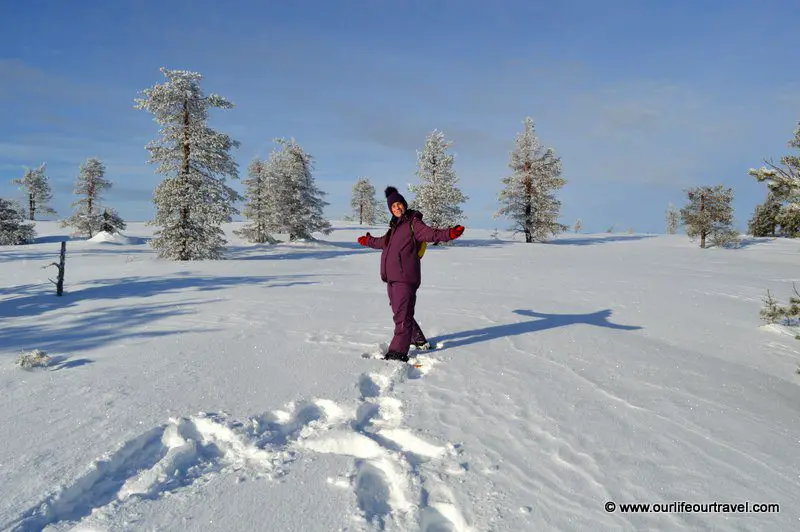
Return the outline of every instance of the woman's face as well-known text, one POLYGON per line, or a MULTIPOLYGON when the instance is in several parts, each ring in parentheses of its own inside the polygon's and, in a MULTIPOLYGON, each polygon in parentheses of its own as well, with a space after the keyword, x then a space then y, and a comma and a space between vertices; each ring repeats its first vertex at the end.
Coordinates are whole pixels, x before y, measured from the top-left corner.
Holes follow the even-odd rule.
POLYGON ((391 211, 394 216, 398 218, 402 217, 406 210, 404 205, 401 202, 397 201, 399 202, 394 202, 391 207, 391 211))

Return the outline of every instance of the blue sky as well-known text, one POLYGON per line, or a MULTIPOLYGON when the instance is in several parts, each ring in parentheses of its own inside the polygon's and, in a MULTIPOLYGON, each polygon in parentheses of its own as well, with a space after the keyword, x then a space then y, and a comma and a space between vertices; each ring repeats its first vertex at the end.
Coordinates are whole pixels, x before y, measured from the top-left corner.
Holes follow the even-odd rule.
POLYGON ((541 141, 561 156, 567 184, 561 191, 563 222, 571 225, 580 216, 586 231, 628 230, 663 232, 666 203, 683 204, 687 186, 721 183, 734 188, 740 230, 766 190, 746 173, 765 158, 783 155, 800 118, 800 78, 796 66, 800 4, 795 1, 523 1, 431 0, 210 2, 205 0, 53 1, 29 0, 6 5, 0 26, 0 197, 22 197, 10 180, 46 160, 59 214, 67 215, 78 165, 91 156, 103 159, 114 187, 105 197, 129 221, 152 218, 152 190, 161 178, 148 163, 144 145, 158 135, 150 114, 132 108, 139 91, 162 81, 159 67, 201 71, 206 92, 218 92, 237 104, 234 110, 213 112, 210 123, 242 143, 235 155, 244 178, 247 165, 255 156, 267 157, 274 137, 295 137, 316 159, 318 185, 329 194, 328 217, 341 218, 348 210, 350 190, 358 176, 369 176, 379 190, 392 183, 404 191, 415 181, 416 153, 431 129, 441 128, 452 142, 461 188, 470 198, 464 207, 469 227, 506 228, 508 221, 492 219, 514 138, 525 115, 534 118, 541 141))

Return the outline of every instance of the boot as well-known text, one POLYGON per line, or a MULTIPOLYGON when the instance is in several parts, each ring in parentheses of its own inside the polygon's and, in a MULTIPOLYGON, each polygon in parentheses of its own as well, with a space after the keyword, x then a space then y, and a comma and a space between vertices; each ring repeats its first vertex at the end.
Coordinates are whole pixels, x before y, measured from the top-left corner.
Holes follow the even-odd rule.
POLYGON ((408 362, 409 358, 407 354, 402 353, 395 351, 388 351, 384 357, 385 360, 395 360, 403 362, 408 362))
POLYGON ((430 343, 426 340, 423 341, 415 342, 414 341, 412 345, 416 347, 416 349, 423 351, 428 351, 431 347, 430 343))

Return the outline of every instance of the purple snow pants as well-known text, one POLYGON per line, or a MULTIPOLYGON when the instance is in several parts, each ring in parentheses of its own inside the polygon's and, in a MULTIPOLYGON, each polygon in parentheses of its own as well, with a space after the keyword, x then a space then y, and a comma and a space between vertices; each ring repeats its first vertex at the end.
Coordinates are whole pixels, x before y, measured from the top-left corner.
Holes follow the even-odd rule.
POLYGON ((417 287, 408 283, 396 282, 388 282, 387 288, 390 305, 393 311, 395 327, 394 335, 388 350, 408 354, 410 343, 425 342, 425 337, 414 317, 417 287))

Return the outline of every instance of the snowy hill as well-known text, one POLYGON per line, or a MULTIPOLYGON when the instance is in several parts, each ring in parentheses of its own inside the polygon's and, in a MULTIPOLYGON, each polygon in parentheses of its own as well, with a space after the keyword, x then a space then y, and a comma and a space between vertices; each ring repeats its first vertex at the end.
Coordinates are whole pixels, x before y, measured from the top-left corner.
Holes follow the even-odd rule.
POLYGON ((49 281, 64 229, 40 221, 36 245, 0 248, 0 530, 225 530, 326 531, 337 530, 512 531, 535 530, 797 530, 800 411, 799 343, 781 327, 764 327, 757 317, 766 288, 785 301, 797 272, 798 242, 756 239, 738 250, 701 250, 682 236, 616 235, 567 235, 547 245, 530 245, 470 229, 453 248, 427 248, 417 308, 417 321, 441 348, 418 358, 420 368, 370 359, 391 336, 392 324, 385 288, 378 275, 378 253, 354 243, 368 229, 341 222, 322 241, 260 246, 247 244, 231 235, 228 261, 180 263, 160 261, 146 243, 152 229, 133 222, 122 237, 68 241, 65 295, 58 299, 49 281), (780 504, 780 512, 623 512, 619 504, 780 504), (22 350, 43 349, 56 359, 48 369, 24 372, 13 364, 22 350))

